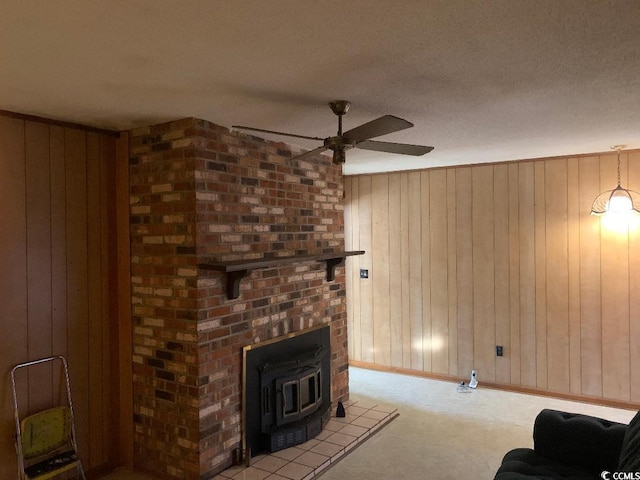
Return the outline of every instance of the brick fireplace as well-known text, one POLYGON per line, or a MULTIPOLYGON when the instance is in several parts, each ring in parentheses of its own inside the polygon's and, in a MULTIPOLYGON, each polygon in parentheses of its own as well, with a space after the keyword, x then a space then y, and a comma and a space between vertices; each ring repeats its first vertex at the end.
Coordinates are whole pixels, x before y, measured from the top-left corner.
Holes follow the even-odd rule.
POLYGON ((207 479, 229 466, 241 442, 241 367, 243 347, 322 324, 331 325, 331 396, 334 403, 348 398, 347 342, 344 268, 338 266, 334 281, 328 282, 324 263, 304 260, 254 271, 240 282, 239 298, 228 299, 225 273, 197 268, 202 263, 299 256, 344 250, 343 217, 343 185, 341 169, 324 156, 302 161, 291 160, 292 152, 288 145, 233 132, 206 121, 191 118, 131 131, 130 152, 133 310, 134 450, 136 469, 169 479, 207 479))

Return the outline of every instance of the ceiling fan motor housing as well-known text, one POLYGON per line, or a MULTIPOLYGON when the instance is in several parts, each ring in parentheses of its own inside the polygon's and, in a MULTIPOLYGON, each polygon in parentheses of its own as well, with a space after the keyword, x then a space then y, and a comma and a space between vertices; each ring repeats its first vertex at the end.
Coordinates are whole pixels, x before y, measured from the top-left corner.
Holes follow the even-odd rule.
POLYGON ((355 146, 355 142, 346 137, 340 136, 332 136, 334 137, 329 137, 324 140, 324 145, 325 147, 334 151, 341 150, 343 151, 349 149, 353 148, 355 146))
POLYGON ((332 136, 334 137, 329 137, 324 140, 324 147, 333 150, 333 163, 337 164, 341 164, 345 162, 346 158, 345 151, 348 149, 354 148, 355 142, 345 137, 341 136, 332 136))

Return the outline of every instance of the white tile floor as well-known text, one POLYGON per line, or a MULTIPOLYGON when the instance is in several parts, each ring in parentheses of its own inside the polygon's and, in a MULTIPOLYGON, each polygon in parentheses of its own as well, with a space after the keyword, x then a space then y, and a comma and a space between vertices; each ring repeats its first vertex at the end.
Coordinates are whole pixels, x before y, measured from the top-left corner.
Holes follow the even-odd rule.
MULTIPOLYGON (((368 401, 351 400, 345 403, 346 417, 336 418, 334 408, 330 421, 319 435, 303 444, 270 454, 263 454, 252 458, 250 466, 234 466, 217 475, 213 480, 310 480, 330 467, 398 416, 397 408, 368 401)), ((100 480, 151 480, 148 476, 126 471, 117 471, 100 480)))
POLYGON ((346 417, 336 418, 334 413, 323 431, 316 437, 303 444, 269 454, 260 455, 252 459, 250 466, 234 466, 217 475, 213 480, 310 480, 324 471, 363 442, 398 415, 397 410, 393 407, 363 401, 353 400, 345 403, 346 417))

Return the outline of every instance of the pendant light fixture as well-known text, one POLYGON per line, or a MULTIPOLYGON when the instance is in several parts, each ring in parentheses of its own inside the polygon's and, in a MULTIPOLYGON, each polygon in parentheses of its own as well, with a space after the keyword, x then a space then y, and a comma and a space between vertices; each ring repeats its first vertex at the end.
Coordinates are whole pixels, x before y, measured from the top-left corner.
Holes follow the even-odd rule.
POLYGON ((617 187, 599 194, 592 204, 591 215, 602 215, 615 214, 619 215, 634 214, 640 214, 640 193, 626 189, 621 187, 620 160, 620 153, 627 145, 615 145, 610 148, 617 151, 617 187))

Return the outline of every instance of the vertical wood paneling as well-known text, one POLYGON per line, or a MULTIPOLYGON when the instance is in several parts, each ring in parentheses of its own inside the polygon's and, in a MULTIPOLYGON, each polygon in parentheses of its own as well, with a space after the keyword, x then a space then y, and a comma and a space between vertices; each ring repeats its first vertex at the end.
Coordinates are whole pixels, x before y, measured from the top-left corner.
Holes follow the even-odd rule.
POLYGON ((373 324, 373 336, 374 362, 383 365, 391 365, 391 345, 390 302, 389 298, 390 290, 389 246, 390 242, 389 217, 389 177, 386 175, 372 176, 372 241, 371 245, 372 271, 372 302, 373 316, 376 320, 373 324))
POLYGON ((60 281, 67 278, 67 272, 66 197, 66 173, 64 128, 57 126, 50 126, 51 195, 51 225, 52 291, 52 349, 54 354, 66 354, 68 346, 67 337, 67 322, 66 281, 60 281))
MULTIPOLYGON (((610 398, 630 399, 629 330, 629 298, 628 237, 626 226, 618 223, 611 224, 605 216, 601 218, 602 231, 601 257, 602 293, 602 370, 608 374, 603 376, 603 396, 610 398)), ((616 155, 609 155, 600 158, 600 191, 614 188, 617 182, 616 167, 616 155)), ((622 158, 621 171, 626 172, 626 154, 622 158)))
MULTIPOLYGON (((0 478, 15 478, 16 468, 13 440, 15 433, 15 426, 13 422, 13 399, 8 374, 13 365, 28 360, 27 309, 26 225, 25 184, 25 174, 24 121, 0 116, 0 204, 4 206, 0 231, 0 244, 3 250, 0 260, 0 286, 2 334, 0 340, 4 377, 0 385, 0 410, 3 420, 0 424, 0 446, 4 461, 0 462, 0 478)), ((26 375, 19 375, 17 388, 21 407, 25 407, 22 413, 26 413, 29 389, 26 375)))
POLYGON ((569 303, 568 244, 568 216, 567 165, 565 160, 545 161, 545 240, 546 264, 545 268, 546 278, 546 323, 548 387, 552 391, 570 392, 569 333, 569 303))
MULTIPOLYGON (((115 144, 114 188, 115 208, 110 208, 110 218, 115 229, 111 228, 113 244, 117 253, 111 274, 110 286, 115 286, 116 302, 111 303, 114 308, 108 322, 113 324, 113 317, 117 318, 118 329, 112 337, 114 339, 111 352, 118 362, 111 371, 111 385, 117 386, 117 396, 114 391, 113 399, 119 406, 116 425, 111 425, 118 433, 118 450, 112 453, 117 456, 122 467, 132 469, 134 464, 134 449, 133 445, 134 429, 133 423, 129 419, 133 418, 133 376, 131 359, 133 352, 132 338, 131 285, 131 257, 129 215, 130 202, 129 171, 129 135, 121 133, 115 144)), ((355 230, 358 222, 353 222, 351 227, 355 230)))
MULTIPOLYGON (((88 219, 86 224, 87 230, 87 275, 88 343, 93 346, 91 354, 87 353, 88 378, 101 378, 103 374, 102 369, 106 359, 104 354, 102 340, 106 334, 103 330, 102 320, 103 316, 102 297, 102 252, 102 222, 88 219)), ((86 182, 89 187, 86 191, 87 199, 86 211, 101 213, 102 192, 101 171, 101 153, 102 147, 99 134, 90 131, 86 136, 86 182)), ((90 450, 88 464, 92 469, 104 463, 103 452, 104 447, 102 438, 104 412, 102 399, 105 395, 102 382, 89 382, 89 403, 90 407, 89 426, 90 438, 89 442, 90 450)))
MULTIPOLYGON (((629 305, 629 316, 630 374, 630 392, 631 402, 640 403, 640 218, 636 217, 630 222, 629 233, 629 290, 630 294, 629 305)), ((640 187, 640 152, 629 153, 628 160, 628 180, 627 188, 638 191, 640 187)))
MULTIPOLYGON (((493 191, 494 221, 494 266, 495 288, 495 345, 509 346, 511 325, 510 318, 510 284, 509 221, 509 165, 496 165, 493 169, 494 180, 493 191)), ((496 382, 509 384, 511 378, 509 356, 495 357, 496 382)))
MULTIPOLYGON (((361 185, 365 177, 374 183, 373 194, 383 192, 375 201, 387 213, 373 213, 374 224, 380 223, 367 240, 360 231, 358 241, 373 242, 374 258, 377 245, 388 253, 389 314, 378 315, 379 307, 374 308, 372 321, 374 332, 389 327, 392 365, 422 371, 468 377, 470 369, 476 368, 481 381, 537 388, 546 391, 639 402, 640 396, 640 283, 640 222, 621 231, 610 230, 604 220, 589 215, 592 201, 599 192, 615 187, 615 155, 550 159, 503 164, 451 168, 354 178, 350 183, 361 185), (504 345, 504 358, 495 357, 495 344, 504 345), (374 238, 387 231, 388 239, 374 238)), ((622 155, 622 184, 637 189, 640 182, 640 152, 622 155)), ((351 205, 360 205, 364 198, 351 191, 351 205)), ((373 271, 385 271, 386 265, 380 256, 373 271)), ((383 303, 371 298, 366 309, 383 303)))
POLYGON ((466 377, 474 367, 474 325, 473 258, 472 211, 472 191, 471 168, 461 168, 456 170, 456 227, 457 281, 458 307, 458 375, 466 377))
MULTIPOLYGON (((595 396, 602 396, 602 328, 601 295, 600 222, 599 218, 583 213, 580 219, 580 287, 581 341, 582 387, 583 394, 595 396)), ((580 211, 585 212, 590 212, 594 198, 600 191, 600 177, 599 159, 595 157, 587 157, 581 159, 579 166, 580 192, 580 211)))
POLYGON ((535 213, 534 165, 530 163, 519 165, 519 247, 520 265, 519 269, 520 315, 520 343, 521 363, 520 372, 522 385, 535 387, 537 381, 536 366, 536 284, 535 229, 534 225, 535 213))
POLYGON ((421 245, 422 259, 421 263, 422 271, 421 275, 422 285, 422 328, 423 370, 427 371, 431 371, 432 367, 432 343, 433 339, 432 335, 431 314, 431 287, 430 224, 429 218, 430 214, 430 172, 426 171, 420 172, 421 210, 421 245))
MULTIPOLYGON (((357 198, 354 199, 352 192, 353 192, 352 181, 355 177, 344 177, 344 199, 345 203, 344 220, 345 249, 348 251, 355 251, 352 226, 354 222, 352 215, 357 198)), ((354 282, 354 273, 358 270, 353 264, 353 257, 345 259, 346 269, 345 280, 346 290, 352 293, 347 300, 347 326, 348 332, 353 332, 354 326, 354 306, 353 291, 356 286, 354 282)), ((347 336, 349 358, 355 359, 354 352, 354 335, 347 336)))
POLYGON ((398 367, 403 367, 403 333, 404 325, 402 319, 403 296, 402 291, 402 272, 404 251, 402 243, 401 228, 401 177, 399 173, 389 174, 388 191, 388 202, 389 256, 388 266, 389 270, 389 295, 388 299, 390 319, 390 365, 398 367))
POLYGON ((449 369, 448 373, 452 375, 457 375, 458 369, 458 311, 457 272, 457 266, 456 247, 457 243, 456 218, 456 171, 448 168, 446 177, 447 181, 447 254, 448 306, 448 337, 449 369))
POLYGON ((431 371, 444 374, 449 373, 449 354, 448 350, 449 340, 448 258, 447 217, 447 170, 435 170, 430 174, 429 183, 429 226, 430 240, 429 245, 430 267, 430 305, 431 327, 431 358, 432 362, 431 371))
MULTIPOLYGON (((100 258, 100 273, 102 281, 100 282, 101 308, 99 314, 100 332, 101 330, 102 363, 97 373, 105 380, 101 384, 101 398, 93 398, 92 402, 97 403, 101 422, 96 427, 96 431, 92 432, 92 437, 99 436, 102 449, 98 456, 103 464, 114 464, 118 463, 117 451, 109 446, 116 439, 118 420, 112 417, 106 398, 112 403, 117 404, 118 383, 112 380, 118 377, 112 373, 112 368, 119 374, 118 351, 114 346, 118 344, 118 323, 110 320, 117 317, 117 291, 115 278, 120 277, 113 274, 117 271, 117 256, 122 254, 115 241, 117 228, 112 213, 115 209, 116 190, 115 186, 116 158, 115 142, 101 135, 98 139, 100 146, 99 168, 100 194, 100 258), (115 251, 117 255, 111 255, 115 251)), ((126 405, 119 405, 119 411, 127 415, 126 405)), ((91 413, 93 417, 96 409, 92 407, 91 413)))
POLYGON ((547 302, 546 295, 546 222, 545 199, 545 162, 536 162, 534 166, 535 178, 534 183, 535 199, 534 206, 535 250, 535 309, 536 353, 536 387, 546 389, 548 384, 547 353, 547 317, 546 306, 547 302))
MULTIPOLYGON (((353 287, 347 302, 352 304, 352 329, 348 330, 354 334, 348 336, 352 343, 353 351, 351 354, 355 359, 362 360, 362 353, 361 318, 361 312, 362 304, 360 292, 360 279, 359 274, 363 259, 359 256, 354 256, 352 262, 347 265, 352 267, 352 281, 353 287)), ((349 207, 351 211, 352 225, 351 224, 353 243, 353 248, 357 250, 364 250, 361 244, 360 225, 360 211, 359 207, 360 201, 359 178, 354 178, 351 183, 351 195, 352 201, 349 207)))
POLYGON ((472 167, 472 184, 473 212, 472 219, 473 251, 473 316, 474 326, 474 367, 480 378, 484 378, 491 382, 495 382, 495 360, 493 355, 495 342, 495 276, 494 253, 493 166, 472 167))
POLYGON ((423 370, 423 331, 422 318, 423 314, 422 289, 422 257, 421 224, 421 184, 419 172, 411 172, 408 178, 408 198, 409 204, 408 208, 409 226, 409 250, 411 254, 411 261, 409 267, 409 279, 410 307, 409 312, 411 327, 411 369, 423 370))
POLYGON ((580 210, 579 185, 579 159, 571 157, 568 161, 567 170, 567 235, 568 247, 567 251, 568 259, 568 289, 569 351, 569 372, 570 392, 574 394, 581 394, 582 390, 581 367, 581 344, 580 333, 581 329, 580 320, 580 233, 579 224, 581 216, 586 213, 580 210))
POLYGON ((373 270, 372 257, 372 247, 373 243, 372 232, 372 177, 359 177, 359 201, 358 205, 359 211, 359 218, 358 216, 360 239, 360 248, 366 252, 360 259, 362 267, 370 270, 370 278, 365 280, 360 281, 360 327, 361 355, 362 361, 370 362, 374 362, 373 295, 372 281, 375 274, 373 270))
POLYGON ((509 207, 508 211, 509 239, 509 295, 510 337, 504 354, 510 363, 510 384, 520 384, 521 380, 520 313, 520 255, 519 232, 519 168, 517 164, 509 164, 509 207))
POLYGON ((401 304, 402 344, 402 368, 411 368, 412 350, 412 339, 411 334, 412 330, 411 305, 411 278, 410 273, 412 257, 410 247, 409 206, 409 178, 407 173, 400 174, 400 226, 401 252, 401 304))
MULTIPOLYGON (((111 248, 107 240, 114 228, 115 186, 106 178, 114 162, 114 138, 97 132, 88 133, 82 128, 64 127, 32 119, 26 120, 0 115, 0 190, 5 208, 0 239, 3 249, 0 285, 3 297, 0 303, 0 322, 2 330, 2 370, 8 373, 15 364, 55 354, 66 355, 69 365, 81 456, 86 468, 108 468, 118 461, 118 439, 114 437, 117 427, 119 374, 112 375, 110 368, 117 356, 117 349, 110 355, 114 329, 118 328, 119 316, 110 310, 112 277, 108 267, 110 259, 116 256, 116 248, 111 248)), ((46 364, 18 371, 19 404, 22 416, 67 401, 59 364, 46 364)), ((0 386, 3 419, 0 446, 4 461, 0 465, 0 478, 13 478, 17 467, 13 444, 14 426, 10 385, 8 381, 0 386)), ((128 184, 123 194, 126 204, 124 241, 128 243, 128 184)))
POLYGON ((67 226, 66 227, 68 248, 67 253, 68 268, 67 273, 67 305, 70 327, 67 332, 69 345, 74 347, 69 350, 68 357, 70 373, 73 379, 71 387, 74 400, 81 406, 74 409, 77 421, 77 432, 80 451, 84 458, 89 458, 90 452, 89 373, 86 367, 89 363, 88 341, 89 335, 88 267, 87 208, 87 192, 86 133, 78 130, 65 128, 67 226))
MULTIPOLYGON (((28 294, 27 319, 29 344, 28 357, 32 359, 49 357, 52 353, 51 302, 51 217, 49 139, 49 127, 45 124, 33 122, 25 122, 26 199, 27 255, 27 290, 28 294)), ((33 412, 49 408, 53 402, 52 365, 46 364, 30 370, 29 410, 33 412)))

